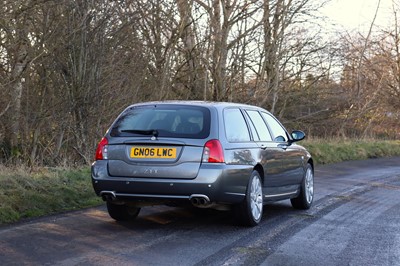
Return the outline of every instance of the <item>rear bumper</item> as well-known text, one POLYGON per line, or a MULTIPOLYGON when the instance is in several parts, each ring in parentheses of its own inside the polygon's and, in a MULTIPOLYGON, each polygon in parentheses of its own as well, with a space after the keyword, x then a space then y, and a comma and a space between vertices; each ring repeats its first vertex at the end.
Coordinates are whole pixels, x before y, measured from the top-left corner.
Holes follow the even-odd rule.
POLYGON ((194 195, 205 195, 211 202, 227 204, 232 204, 239 203, 244 199, 249 178, 252 170, 251 166, 232 165, 220 164, 202 164, 199 170, 197 177, 193 179, 179 179, 167 178, 169 179, 145 177, 141 178, 115 177, 109 175, 107 169, 107 160, 100 160, 93 163, 91 173, 93 187, 98 197, 102 194, 112 192, 116 197, 116 199, 127 201, 140 201, 144 200, 157 202, 162 201, 189 200, 194 195))

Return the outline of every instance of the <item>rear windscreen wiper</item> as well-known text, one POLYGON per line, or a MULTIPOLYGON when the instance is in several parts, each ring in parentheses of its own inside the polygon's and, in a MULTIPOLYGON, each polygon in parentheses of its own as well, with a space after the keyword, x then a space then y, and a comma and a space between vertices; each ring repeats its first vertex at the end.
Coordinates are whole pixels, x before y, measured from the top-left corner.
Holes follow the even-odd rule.
POLYGON ((159 132, 156 130, 137 130, 131 129, 127 129, 125 130, 121 130, 121 132, 134 133, 134 134, 147 135, 152 135, 156 137, 158 137, 159 132))

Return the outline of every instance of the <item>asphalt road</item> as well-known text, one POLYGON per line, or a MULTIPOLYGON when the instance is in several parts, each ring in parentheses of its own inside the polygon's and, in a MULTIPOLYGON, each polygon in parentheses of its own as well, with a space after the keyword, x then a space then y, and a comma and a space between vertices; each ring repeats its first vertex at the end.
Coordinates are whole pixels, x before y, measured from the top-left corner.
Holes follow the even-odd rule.
POLYGON ((289 200, 266 205, 263 220, 259 226, 252 228, 241 227, 234 224, 229 212, 172 208, 163 206, 144 208, 136 221, 129 223, 115 223, 107 214, 104 207, 95 208, 47 217, 0 228, 0 265, 325 265, 400 265, 400 158, 392 158, 342 163, 317 167, 315 174, 315 186, 316 196, 313 207, 306 211, 292 210, 289 200))

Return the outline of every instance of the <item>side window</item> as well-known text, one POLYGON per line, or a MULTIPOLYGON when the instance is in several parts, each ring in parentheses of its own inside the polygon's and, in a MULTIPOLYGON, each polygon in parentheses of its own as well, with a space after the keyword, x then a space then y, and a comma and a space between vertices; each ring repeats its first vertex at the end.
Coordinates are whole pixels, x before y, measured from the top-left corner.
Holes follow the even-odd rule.
POLYGON ((251 132, 254 141, 260 141, 260 138, 258 132, 256 130, 254 123, 250 118, 248 113, 246 112, 244 113, 247 121, 249 121, 248 125, 249 125, 251 132))
POLYGON ((268 129, 263 119, 258 111, 247 110, 246 112, 247 112, 255 126, 261 141, 272 141, 272 138, 268 129))
POLYGON ((262 112, 262 114, 271 130, 274 137, 274 141, 282 142, 286 142, 288 141, 288 137, 287 136, 286 131, 280 124, 277 120, 270 115, 266 113, 262 112))
POLYGON ((224 112, 224 117, 225 133, 228 141, 231 142, 237 142, 250 141, 250 137, 246 122, 245 121, 243 116, 239 109, 225 109, 224 112))

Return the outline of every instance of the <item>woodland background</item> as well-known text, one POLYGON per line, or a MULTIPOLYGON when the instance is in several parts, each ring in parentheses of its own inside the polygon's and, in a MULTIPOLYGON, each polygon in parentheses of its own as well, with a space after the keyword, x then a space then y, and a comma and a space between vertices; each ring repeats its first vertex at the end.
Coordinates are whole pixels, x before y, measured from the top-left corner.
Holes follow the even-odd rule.
POLYGON ((377 28, 372 20, 369 32, 327 32, 325 23, 318 11, 328 1, 314 0, 99 0, 0 0, 0 163, 53 166, 87 164, 91 162, 97 143, 115 117, 129 104, 152 100, 184 99, 240 102, 262 106, 276 115, 288 129, 301 129, 313 138, 355 138, 400 139, 400 1, 393 0, 391 15, 392 23, 386 28, 377 28))

